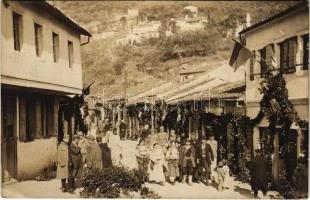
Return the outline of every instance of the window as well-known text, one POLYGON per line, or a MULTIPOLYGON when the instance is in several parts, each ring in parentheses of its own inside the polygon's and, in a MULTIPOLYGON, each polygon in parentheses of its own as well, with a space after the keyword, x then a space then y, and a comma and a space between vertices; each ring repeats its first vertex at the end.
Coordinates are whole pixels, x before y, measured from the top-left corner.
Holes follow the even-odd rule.
POLYGON ((20 119, 19 123, 20 129, 19 136, 21 141, 32 141, 38 138, 46 138, 54 135, 55 124, 54 123, 54 101, 53 97, 49 96, 40 96, 32 94, 26 94, 20 96, 19 107, 21 108, 19 109, 20 119))
POLYGON ((254 80, 254 71, 255 57, 255 51, 253 51, 253 56, 250 60, 250 79, 251 81, 254 80))
POLYGON ((260 74, 262 78, 264 78, 266 74, 267 70, 266 55, 266 48, 264 47, 261 51, 260 49, 260 54, 261 58, 260 63, 261 70, 260 74))
POLYGON ((260 55, 261 59, 260 63, 261 69, 261 73, 260 73, 262 78, 265 78, 268 71, 274 67, 272 62, 274 59, 273 57, 274 53, 274 49, 272 44, 270 44, 264 47, 264 48, 260 50, 260 55))
POLYGON ((308 35, 304 35, 303 38, 303 68, 304 70, 308 70, 309 66, 308 67, 309 63, 309 40, 308 42, 309 38, 309 35, 307 34, 308 35))
POLYGON ((26 99, 26 105, 25 109, 26 113, 25 112, 26 118, 26 138, 25 136, 26 141, 32 141, 35 139, 36 135, 36 120, 35 122, 36 116, 36 102, 34 97, 28 96, 26 99))
POLYGON ((42 52, 42 26, 36 23, 34 23, 35 40, 36 55, 39 56, 41 56, 42 52))
POLYGON ((53 54, 54 62, 58 62, 59 56, 59 35, 53 32, 52 34, 53 50, 53 54))
POLYGON ((73 65, 73 43, 70 41, 68 41, 68 53, 69 67, 71 68, 73 65))
POLYGON ((297 39, 296 37, 285 40, 284 42, 280 43, 280 70, 284 73, 290 73, 295 72, 296 58, 297 43, 297 39))
POLYGON ((14 44, 14 48, 16 51, 20 51, 21 49, 22 29, 21 31, 22 27, 22 16, 20 14, 13 12, 13 30, 14 44))

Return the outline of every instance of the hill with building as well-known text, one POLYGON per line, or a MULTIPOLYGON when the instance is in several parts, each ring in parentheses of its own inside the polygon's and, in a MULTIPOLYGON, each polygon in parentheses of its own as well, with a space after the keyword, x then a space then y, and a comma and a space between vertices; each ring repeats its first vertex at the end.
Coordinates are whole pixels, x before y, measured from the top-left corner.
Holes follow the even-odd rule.
POLYGON ((228 62, 233 44, 232 38, 236 36, 238 32, 247 26, 263 19, 292 5, 297 2, 197 2, 137 2, 133 1, 125 2, 112 2, 108 1, 98 2, 76 1, 56 1, 52 3, 59 8, 80 24, 90 30, 93 36, 89 44, 82 47, 83 72, 83 79, 85 86, 94 80, 96 81, 91 90, 92 94, 100 95, 104 92, 106 98, 120 98, 126 95, 131 96, 144 91, 168 81, 176 82, 181 80, 180 72, 197 73, 206 71, 228 62))

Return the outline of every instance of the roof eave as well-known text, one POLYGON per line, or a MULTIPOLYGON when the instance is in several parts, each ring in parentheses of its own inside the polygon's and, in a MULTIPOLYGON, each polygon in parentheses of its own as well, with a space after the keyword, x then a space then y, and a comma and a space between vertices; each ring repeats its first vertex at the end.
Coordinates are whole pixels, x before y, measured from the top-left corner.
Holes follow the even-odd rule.
MULTIPOLYGON (((64 13, 54 6, 46 1, 47 0, 41 0, 37 1, 24 1, 25 3, 29 3, 34 6, 38 6, 44 9, 47 9, 51 14, 62 22, 68 25, 74 30, 78 32, 79 34, 84 35, 90 37, 92 37, 91 33, 86 30, 86 29, 82 27, 67 16, 64 13)), ((23 2, 22 0, 21 2, 23 2)))
POLYGON ((308 6, 308 5, 307 1, 303 1, 302 3, 297 4, 294 6, 290 7, 279 13, 270 17, 255 24, 251 26, 246 28, 239 32, 239 35, 247 33, 269 23, 271 23, 275 20, 279 19, 286 16, 288 14, 290 14, 300 9, 304 8, 304 6, 308 6))

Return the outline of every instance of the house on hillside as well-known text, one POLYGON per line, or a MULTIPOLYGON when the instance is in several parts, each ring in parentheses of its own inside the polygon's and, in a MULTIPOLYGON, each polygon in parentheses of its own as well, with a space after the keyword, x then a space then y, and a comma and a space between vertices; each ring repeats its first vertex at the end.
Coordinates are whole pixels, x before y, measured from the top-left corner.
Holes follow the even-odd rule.
POLYGON ((131 27, 129 33, 123 38, 118 39, 116 42, 119 44, 126 44, 135 45, 141 43, 143 40, 151 38, 159 38, 159 28, 161 24, 160 22, 146 22, 148 23, 144 23, 136 25, 131 27))
MULTIPOLYGON (((263 79, 267 77, 267 71, 271 70, 275 73, 281 73, 286 83, 285 87, 288 89, 288 99, 292 104, 299 118, 308 122, 309 118, 308 112, 309 108, 309 92, 308 87, 309 75, 308 70, 309 66, 309 8, 307 2, 302 2, 279 13, 253 25, 243 30, 239 34, 244 40, 248 49, 254 53, 255 57, 247 61, 246 65, 246 115, 252 119, 256 119, 261 108, 260 103, 262 96, 259 91, 260 84, 263 79), (264 60, 263 62, 256 62, 255 59, 264 60), (273 70, 270 66, 274 66, 273 70)), ((294 122, 290 128, 290 130, 283 135, 284 128, 280 125, 276 124, 276 129, 273 133, 269 128, 270 123, 266 116, 258 119, 253 129, 253 150, 259 148, 266 152, 268 145, 267 143, 269 138, 274 135, 273 143, 274 147, 272 154, 272 176, 275 184, 279 184, 279 175, 285 168, 290 177, 297 163, 297 158, 304 153, 308 158, 308 129, 300 126, 294 122)))
MULTIPOLYGON (((46 167, 53 164, 57 150, 58 138, 62 137, 63 120, 71 121, 71 115, 63 107, 63 102, 71 95, 82 94, 82 88, 81 45, 86 44, 81 42, 81 36, 91 37, 90 33, 66 16, 59 10, 45 1, 1 1, 1 18, 2 22, 1 33, 1 114, 2 121, 1 126, 1 141, 2 183, 14 179, 19 180, 33 178, 46 167)), ((70 129, 70 124, 66 128, 70 129)))
POLYGON ((186 80, 191 79, 199 75, 200 75, 206 71, 206 69, 197 69, 193 70, 187 69, 183 69, 185 70, 182 70, 178 73, 181 81, 184 82, 186 80))
POLYGON ((196 31, 203 30, 205 26, 208 22, 208 19, 204 17, 197 17, 189 18, 188 19, 187 14, 184 19, 173 19, 173 23, 174 21, 177 28, 180 32, 191 31, 196 31))

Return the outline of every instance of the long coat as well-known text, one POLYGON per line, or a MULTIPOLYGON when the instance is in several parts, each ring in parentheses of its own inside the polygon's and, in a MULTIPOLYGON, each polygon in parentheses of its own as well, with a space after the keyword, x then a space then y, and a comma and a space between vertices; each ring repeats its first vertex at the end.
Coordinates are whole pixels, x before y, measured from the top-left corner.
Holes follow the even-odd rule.
POLYGON ((292 179, 293 181, 293 185, 296 190, 297 194, 302 195, 307 195, 308 193, 308 168, 304 165, 299 163, 294 171, 292 179))
POLYGON ((250 164, 249 162, 249 167, 251 179, 251 184, 252 190, 259 189, 257 190, 264 189, 266 192, 268 187, 267 175, 266 177, 267 167, 267 161, 265 157, 263 156, 256 156, 250 164))
POLYGON ((71 163, 70 170, 70 175, 73 177, 79 178, 81 176, 83 167, 83 164, 81 150, 79 146, 73 143, 71 143, 69 150, 69 162, 71 163))
POLYGON ((99 145, 101 150, 102 162, 102 164, 103 168, 107 168, 112 167, 111 151, 107 144, 108 143, 100 143, 99 145))
POLYGON ((203 151, 202 143, 201 145, 200 143, 197 149, 196 156, 197 154, 197 158, 201 164, 203 160, 203 159, 207 159, 206 160, 209 166, 211 165, 211 161, 215 160, 214 159, 214 155, 210 145, 206 143, 207 144, 205 146, 203 151))
POLYGON ((102 163, 101 150, 98 144, 94 141, 89 141, 89 145, 87 149, 87 168, 90 169, 102 169, 102 163))
MULTIPOLYGON (((183 166, 181 167, 186 167, 185 155, 187 150, 186 150, 184 146, 180 148, 179 161, 179 165, 183 166)), ((195 159, 196 155, 195 149, 192 145, 190 148, 191 152, 190 158, 192 162, 192 166, 195 167, 196 167, 196 163, 195 159)))
POLYGON ((68 145, 62 141, 62 142, 59 143, 57 150, 57 170, 56 175, 57 179, 64 179, 68 178, 68 172, 69 158, 68 145))

